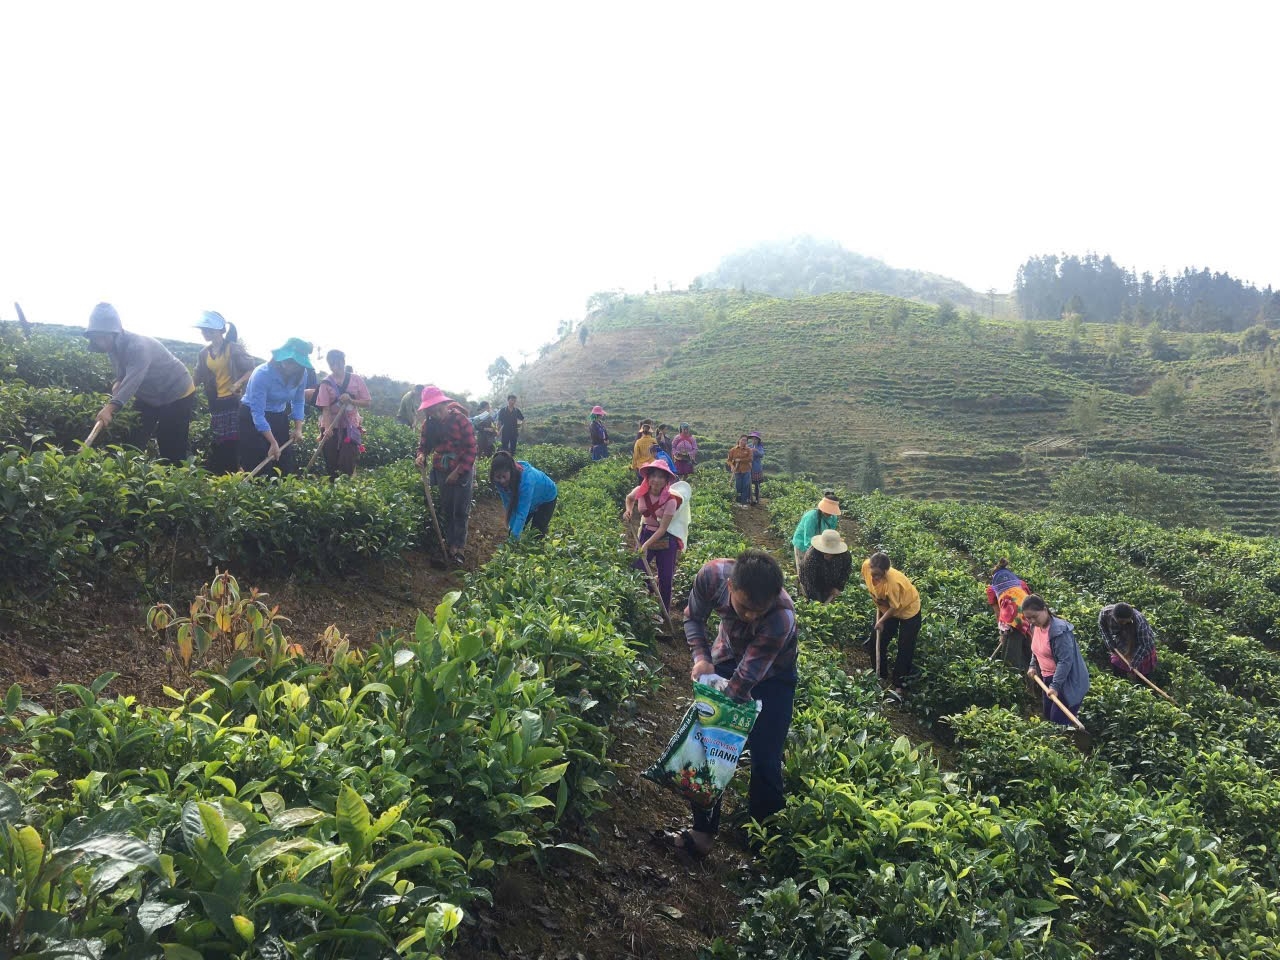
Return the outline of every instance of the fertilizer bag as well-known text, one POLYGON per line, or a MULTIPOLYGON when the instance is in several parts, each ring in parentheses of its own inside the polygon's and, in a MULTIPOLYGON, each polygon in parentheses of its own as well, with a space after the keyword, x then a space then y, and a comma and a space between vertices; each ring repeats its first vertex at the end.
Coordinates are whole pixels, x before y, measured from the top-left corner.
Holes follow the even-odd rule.
POLYGON ((697 807, 709 809, 715 805, 731 780, 759 709, 758 700, 740 704, 711 686, 695 681, 694 699, 662 756, 642 774, 654 782, 670 788, 697 807))

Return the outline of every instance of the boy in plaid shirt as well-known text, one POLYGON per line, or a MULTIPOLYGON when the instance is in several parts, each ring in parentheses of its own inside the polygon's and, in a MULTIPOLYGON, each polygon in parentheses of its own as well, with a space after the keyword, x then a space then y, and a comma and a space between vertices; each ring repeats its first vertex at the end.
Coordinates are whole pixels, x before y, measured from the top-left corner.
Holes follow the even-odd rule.
MULTIPOLYGON (((796 682, 797 636, 795 608, 783 585, 783 574, 778 564, 767 552, 751 549, 732 559, 710 560, 700 569, 689 597, 683 626, 693 662, 691 680, 713 673, 720 679, 715 685, 739 703, 757 699, 762 705, 745 747, 751 751, 751 772, 748 792, 750 817, 761 821, 785 806, 781 753, 791 721, 796 682), (707 620, 713 612, 720 617, 718 631, 713 644, 707 638, 707 620)), ((693 808, 693 827, 679 836, 676 847, 698 860, 709 854, 721 820, 719 802, 710 812, 693 808)))

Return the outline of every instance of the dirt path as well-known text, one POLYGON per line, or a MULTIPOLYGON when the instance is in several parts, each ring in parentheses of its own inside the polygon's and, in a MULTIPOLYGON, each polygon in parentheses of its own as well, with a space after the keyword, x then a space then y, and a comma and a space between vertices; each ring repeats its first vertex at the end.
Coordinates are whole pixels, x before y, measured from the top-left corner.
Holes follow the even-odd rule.
POLYGON ((673 837, 689 823, 688 805, 640 775, 660 755, 690 701, 689 655, 682 639, 672 643, 660 642, 655 666, 662 685, 650 694, 637 700, 633 717, 618 716, 611 725, 617 737, 611 756, 618 780, 606 798, 610 808, 596 815, 576 836, 565 837, 593 851, 598 863, 577 855, 557 852, 553 865, 542 875, 530 864, 511 871, 497 889, 493 909, 479 908, 452 955, 487 960, 614 960, 636 958, 695 958, 698 948, 718 936, 730 936, 737 927, 738 897, 729 891, 733 880, 748 864, 743 852, 724 841, 707 861, 695 862, 672 850, 673 837))
MULTIPOLYGON (((101 595, 58 612, 55 629, 21 625, 0 633, 0 693, 15 682, 21 684, 26 695, 48 700, 58 682, 88 683, 107 670, 120 673, 109 692, 136 696, 146 703, 166 702, 160 687, 180 684, 171 674, 162 650, 144 625, 148 602, 131 594, 127 596, 101 595)), ((241 577, 241 588, 259 587, 291 622, 285 632, 295 641, 308 647, 333 623, 357 644, 372 643, 381 632, 395 628, 412 630, 419 609, 430 612, 447 592, 463 587, 462 571, 433 569, 425 552, 416 551, 331 580, 282 576, 241 577)), ((475 569, 484 564, 507 536, 501 505, 497 498, 478 499, 472 513, 467 569, 475 569)), ((181 613, 212 572, 191 575, 185 589, 167 598, 181 613)))

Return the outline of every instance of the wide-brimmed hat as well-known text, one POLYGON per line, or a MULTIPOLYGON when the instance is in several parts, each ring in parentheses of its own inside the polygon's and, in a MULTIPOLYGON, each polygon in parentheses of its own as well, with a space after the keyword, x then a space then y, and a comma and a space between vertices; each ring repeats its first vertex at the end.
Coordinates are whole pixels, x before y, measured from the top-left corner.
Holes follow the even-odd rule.
POLYGON ((839 532, 833 529, 828 529, 812 537, 810 542, 812 547, 822 553, 832 555, 844 554, 850 549, 840 536, 839 532))
POLYGON ((225 331, 227 323, 224 317, 219 313, 215 311, 203 311, 200 319, 194 326, 199 329, 205 329, 213 331, 225 331))
POLYGON ((674 470, 663 460, 654 460, 640 467, 640 471, 642 474, 652 469, 660 470, 667 474, 673 478, 677 476, 674 470))
POLYGON ((443 402, 453 402, 452 398, 445 395, 441 389, 434 385, 426 385, 422 391, 419 411, 426 410, 443 402))
POLYGON ((312 349, 312 344, 299 338, 290 338, 284 345, 272 351, 272 362, 279 362, 291 360, 308 369, 314 369, 310 357, 312 349))
POLYGON ((120 318, 114 306, 109 303, 103 302, 97 304, 92 312, 86 329, 82 334, 87 337, 93 333, 114 333, 118 334, 123 332, 120 318))
POLYGON ((841 515, 841 509, 839 503, 835 500, 828 497, 823 497, 818 503, 817 508, 819 511, 828 515, 838 517, 841 515))
POLYGON ((592 408, 591 413, 592 415, 605 416, 607 415, 603 407, 599 405, 597 405, 592 408))
POLYGON ((761 434, 758 432, 752 431, 746 435, 751 438, 758 439, 758 440, 762 439, 761 434))

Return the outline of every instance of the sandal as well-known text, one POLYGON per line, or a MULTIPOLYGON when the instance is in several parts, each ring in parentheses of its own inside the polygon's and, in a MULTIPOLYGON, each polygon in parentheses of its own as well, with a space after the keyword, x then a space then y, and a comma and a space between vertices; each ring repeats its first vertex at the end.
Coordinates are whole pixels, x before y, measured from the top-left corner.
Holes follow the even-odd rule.
POLYGON ((683 853, 696 861, 701 861, 707 858, 711 852, 711 846, 704 850, 698 847, 696 840, 691 830, 683 830, 677 837, 673 844, 676 851, 683 853))

